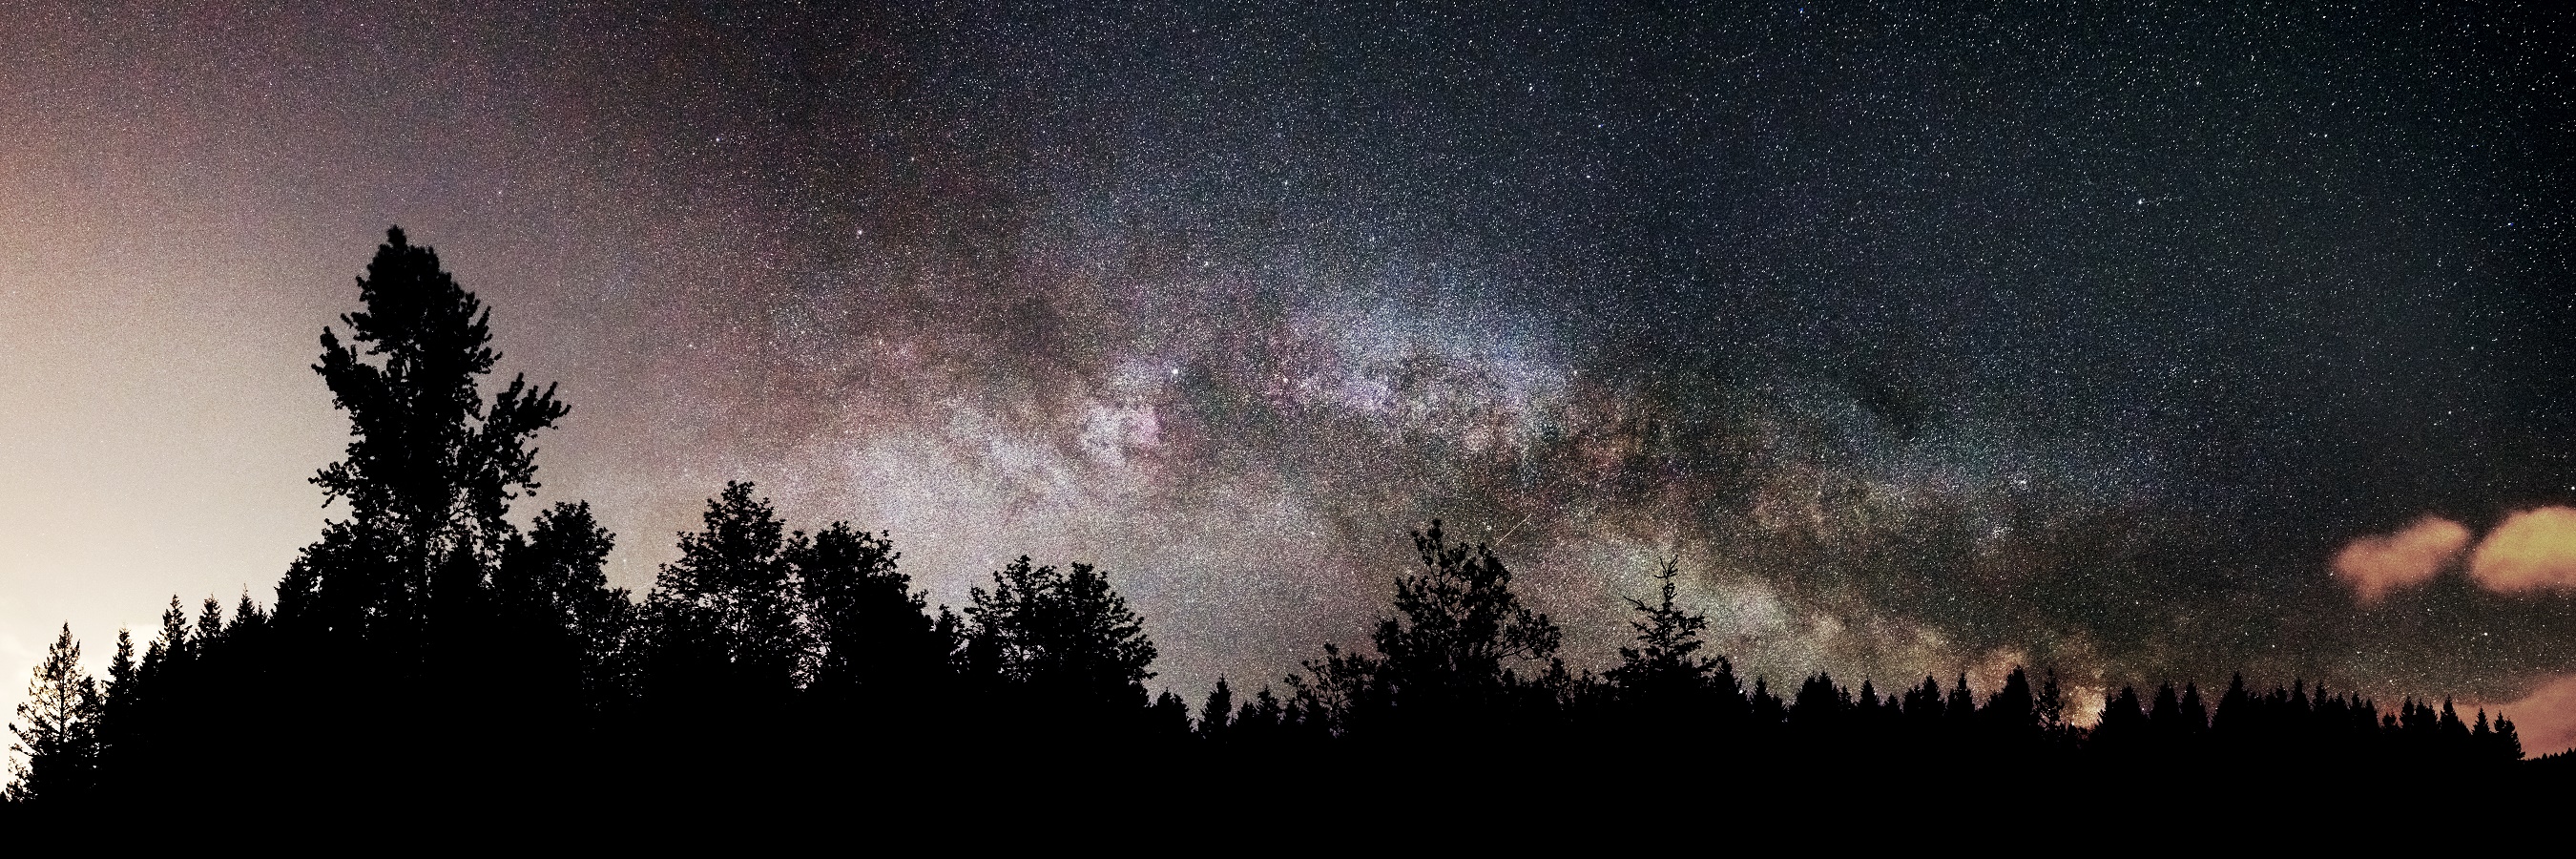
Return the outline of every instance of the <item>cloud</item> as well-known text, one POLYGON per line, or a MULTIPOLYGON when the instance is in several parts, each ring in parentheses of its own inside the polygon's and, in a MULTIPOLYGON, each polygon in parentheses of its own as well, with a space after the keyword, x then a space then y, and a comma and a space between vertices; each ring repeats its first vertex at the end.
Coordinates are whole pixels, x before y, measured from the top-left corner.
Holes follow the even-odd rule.
POLYGON ((2373 603, 2389 590, 2428 581, 2441 567, 2459 554, 2469 541, 2470 531, 2459 523, 2430 514, 2402 530, 2391 534, 2358 538, 2346 546, 2333 560, 2334 573, 2352 586, 2362 603, 2373 603))
POLYGON ((2510 718, 2515 724, 2517 734, 2527 755, 2533 757, 2576 748, 2576 673, 2558 677, 2545 682, 2517 701, 2486 707, 2490 715, 2510 718))
POLYGON ((2576 589, 2576 510, 2563 506, 2545 506, 2512 514, 2480 543, 2471 557, 2470 573, 2482 586, 2505 593, 2543 589, 2576 589))

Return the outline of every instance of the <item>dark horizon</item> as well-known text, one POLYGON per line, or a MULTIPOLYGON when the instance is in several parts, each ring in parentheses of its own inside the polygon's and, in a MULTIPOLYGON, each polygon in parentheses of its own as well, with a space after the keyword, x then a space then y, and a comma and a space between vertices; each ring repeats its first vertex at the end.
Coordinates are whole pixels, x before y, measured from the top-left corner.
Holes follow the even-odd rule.
POLYGON ((2393 708, 2408 698, 2511 711, 2533 756, 2576 746, 2576 312, 2569 262, 2576 19, 2537 5, 2387 4, 2201 9, 2014 10, 1964 4, 1499 9, 1435 4, 1169 4, 1094 10, 901 4, 848 13, 780 6, 405 5, 260 12, 35 2, 0 6, 0 412, 0 669, 34 667, 67 620, 97 675, 119 626, 145 637, 172 594, 276 605, 279 576, 348 506, 326 507, 308 477, 341 456, 349 427, 311 371, 315 334, 358 305, 350 283, 387 224, 402 224, 491 308, 499 374, 561 384, 572 411, 538 441, 541 488, 509 520, 580 500, 616 538, 605 583, 643 597, 729 482, 751 482, 794 527, 886 531, 930 606, 960 607, 1014 558, 1097 565, 1155 643, 1152 687, 1199 704, 1221 675, 1246 695, 1334 643, 1364 645, 1431 519, 1510 563, 1520 595, 1561 629, 1571 670, 1610 671, 1665 561, 1678 563, 1678 605, 1708 618, 1708 650, 1785 690, 1814 673, 1902 686, 1964 674, 1985 695, 2015 667, 2055 670, 2083 714, 2124 686, 2322 683, 2393 708))

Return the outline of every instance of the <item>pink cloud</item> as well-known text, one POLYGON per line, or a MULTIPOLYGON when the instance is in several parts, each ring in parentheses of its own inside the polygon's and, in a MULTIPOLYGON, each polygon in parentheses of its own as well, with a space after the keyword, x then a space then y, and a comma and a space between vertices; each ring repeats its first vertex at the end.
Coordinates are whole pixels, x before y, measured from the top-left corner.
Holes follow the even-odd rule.
POLYGON ((2502 716, 2512 720, 2527 757, 2535 757, 2576 748, 2576 674, 2561 676, 2544 683, 2519 700, 2486 708, 2491 717, 2502 716))
POLYGON ((2354 588, 2359 599, 2365 603, 2375 602, 2388 590, 2420 583, 2433 577, 2441 567, 2457 556, 2469 541, 2470 531, 2460 524, 2437 516, 2427 515, 2406 528, 2391 534, 2356 538, 2337 554, 2332 565, 2335 575, 2354 588))
POLYGON ((2482 585, 2498 592, 2516 592, 2543 589, 2576 589, 2576 509, 2555 505, 2515 512, 2481 541, 2471 557, 2470 574, 2482 585))

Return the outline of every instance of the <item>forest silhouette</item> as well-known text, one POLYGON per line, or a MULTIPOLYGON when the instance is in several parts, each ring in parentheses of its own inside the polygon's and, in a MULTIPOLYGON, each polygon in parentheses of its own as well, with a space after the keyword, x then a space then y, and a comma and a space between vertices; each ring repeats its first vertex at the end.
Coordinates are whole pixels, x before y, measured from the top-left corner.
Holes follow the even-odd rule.
POLYGON ((1633 599, 1633 640, 1601 674, 1567 668, 1558 627, 1513 592, 1513 572, 1486 546, 1455 542, 1436 520, 1413 537, 1418 564, 1400 576, 1364 650, 1331 644, 1277 683, 1218 682, 1197 704, 1147 690, 1157 652, 1142 619, 1092 565, 1014 559, 956 609, 930 606, 903 571, 892 537, 839 522, 793 528, 748 481, 724 485, 643 598, 609 586, 603 568, 615 542, 584 503, 556 503, 519 528, 512 505, 538 487, 534 439, 569 413, 553 388, 515 377, 486 395, 497 357, 485 307, 396 227, 357 281, 361 308, 322 333, 318 371, 352 426, 346 453, 312 481, 346 509, 283 573, 274 604, 172 601, 146 643, 120 630, 103 680, 88 675, 68 624, 34 672, 30 699, 16 711, 12 805, 78 807, 149 801, 212 778, 237 802, 379 803, 457 795, 533 799, 646 783, 716 795, 746 790, 832 794, 938 773, 969 781, 1008 771, 1122 771, 1166 761, 1287 777, 1331 771, 1315 762, 1386 761, 1374 773, 1520 773, 1551 764, 1601 760, 1636 781, 1697 779, 1721 766, 1874 778, 1913 765, 1994 773, 2081 766, 2208 771, 2237 767, 2503 767, 2525 758, 2512 721, 2409 698, 2390 710, 2354 693, 2308 685, 2123 688, 2100 703, 2072 700, 2051 671, 2014 668, 1994 691, 1973 690, 1965 673, 1882 688, 1818 673, 1786 686, 1743 676, 1704 640, 1708 620, 1676 604, 1676 567, 1665 563, 1653 599, 1633 599))

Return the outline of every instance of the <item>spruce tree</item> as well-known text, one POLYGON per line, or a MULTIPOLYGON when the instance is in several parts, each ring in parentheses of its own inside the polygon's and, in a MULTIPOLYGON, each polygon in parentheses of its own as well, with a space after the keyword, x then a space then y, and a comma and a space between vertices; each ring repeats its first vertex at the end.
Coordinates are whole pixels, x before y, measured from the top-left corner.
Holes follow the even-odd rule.
POLYGON ((2243 677, 2240 673, 2232 675, 2228 689, 2224 692, 2212 718, 2211 729, 2212 735, 2241 745, 2249 741, 2254 728, 2253 699, 2245 685, 2243 677))
POLYGON ((110 680, 104 691, 107 697, 112 700, 132 684, 137 673, 136 653, 129 629, 120 628, 117 637, 117 644, 110 665, 110 680))
POLYGON ((1179 695, 1167 689, 1157 695, 1147 718, 1148 738, 1166 740, 1183 739, 1192 735, 1192 725, 1186 703, 1179 695))
POLYGON ((2046 671, 2045 679, 2034 701, 2035 716, 2042 731, 2053 738, 2062 738, 2068 727, 2065 718, 2065 697, 2052 667, 2046 671))
POLYGON ((2148 723, 2151 732, 2160 743, 2178 743, 2188 734, 2178 692, 2168 681, 2160 684, 2149 710, 2148 723))
POLYGON ((2494 728, 2495 735, 2491 747, 2490 759, 2499 762, 2512 762, 2522 760, 2525 755, 2515 724, 2499 711, 2494 728))
POLYGON ((1778 697, 1769 692, 1766 678, 1757 676, 1749 701, 1749 720, 1756 730, 1767 730, 1784 724, 1788 717, 1787 707, 1778 697))
POLYGON ((1717 661, 1695 656, 1704 645, 1700 634, 1709 625, 1705 616, 1681 610, 1676 604, 1677 564, 1667 560, 1655 577, 1659 583, 1659 602, 1653 605, 1629 597, 1633 610, 1643 616, 1629 621, 1635 632, 1635 645, 1617 648, 1623 662, 1607 672, 1607 678, 1618 688, 1623 699, 1639 704, 1667 708, 1691 706, 1703 693, 1717 661))
POLYGON ((2130 752, 2136 750, 2144 739, 2148 729, 2148 717, 2139 695, 2133 686, 2124 686, 2117 694, 2108 698, 2091 736, 2091 746, 2105 752, 2130 752))
POLYGON ((1945 705, 1942 691, 1934 677, 1927 674, 1921 685, 1908 690, 1904 696, 1904 714, 1911 728, 1918 733, 1928 734, 1936 732, 1942 724, 1945 705))
POLYGON ((1253 699, 1240 705, 1229 729, 1237 734, 1234 742, 1253 747, 1278 742, 1287 716, 1287 705, 1266 685, 1257 691, 1253 699))
POLYGON ((1998 738, 2010 741, 2024 739, 2036 732, 2039 726, 2038 704, 2023 668, 2016 666, 2008 675, 2003 688, 1991 698, 1979 715, 1988 732, 1998 738))
POLYGON ((80 667, 81 649, 66 623, 36 670, 25 701, 16 708, 16 719, 7 726, 13 735, 11 769, 15 779, 5 792, 9 801, 76 801, 96 788, 98 776, 98 716, 103 702, 97 682, 80 667))
POLYGON ((1203 704, 1197 730, 1201 738, 1212 743, 1221 743, 1230 738, 1229 728, 1234 715, 1234 705, 1232 692, 1226 679, 1221 675, 1203 704))
POLYGON ((1963 669, 1958 675, 1956 683, 1950 691, 1942 708, 1952 734, 1966 735, 1974 728, 1978 706, 1963 669))
POLYGON ((178 597, 174 594, 163 615, 159 634, 147 648, 139 670, 144 675, 167 674, 188 661, 192 651, 186 614, 178 597))
POLYGON ((1787 720, 1805 736, 1819 740, 1848 727, 1844 718, 1849 708, 1845 696, 1827 672, 1820 672, 1804 680, 1790 703, 1787 720))

